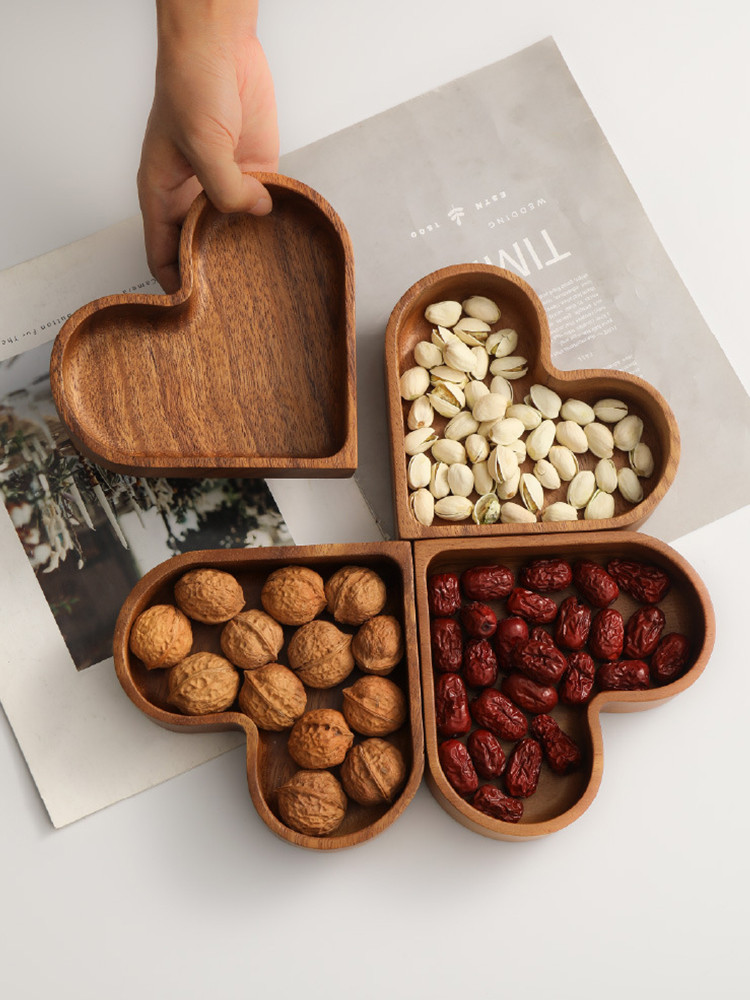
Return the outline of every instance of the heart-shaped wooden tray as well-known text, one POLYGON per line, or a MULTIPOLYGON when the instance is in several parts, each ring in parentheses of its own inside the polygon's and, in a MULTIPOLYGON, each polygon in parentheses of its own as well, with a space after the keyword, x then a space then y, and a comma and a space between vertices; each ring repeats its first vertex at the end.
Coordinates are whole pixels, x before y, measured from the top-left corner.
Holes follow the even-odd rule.
MULTIPOLYGON (((120 683, 135 705, 156 723, 177 733, 240 730, 247 738, 246 758, 248 787, 255 808, 268 827, 281 838, 304 847, 327 850, 351 846, 369 840, 394 822, 413 798, 424 770, 424 747, 411 546, 404 542, 198 551, 174 557, 148 572, 131 592, 121 610, 114 634, 114 664, 120 683), (406 764, 406 780, 392 804, 364 807, 350 800, 342 825, 329 836, 315 837, 299 833, 281 822, 276 801, 277 789, 299 769, 287 751, 288 732, 262 731, 234 704, 229 710, 214 714, 193 716, 181 714, 167 702, 167 670, 147 670, 129 648, 130 632, 139 614, 153 604, 174 603, 173 588, 177 579, 192 568, 208 567, 232 573, 242 585, 247 608, 261 608, 260 591, 270 572, 287 564, 313 568, 326 579, 344 565, 366 566, 375 571, 387 585, 387 601, 382 613, 396 616, 402 624, 405 642, 405 656, 388 677, 400 686, 408 701, 408 717, 402 728, 386 738, 399 748, 406 764)), ((349 678, 331 689, 307 689, 307 708, 342 708, 342 691, 362 675, 356 666, 349 678)), ((193 624, 193 652, 208 651, 221 654, 219 639, 222 626, 193 624)), ((287 664, 286 647, 295 628, 284 626, 285 641, 277 662, 287 664)), ((336 623, 341 630, 354 633, 357 628, 336 623)), ((325 612, 319 617, 333 621, 325 612)))
MULTIPOLYGON (((599 712, 630 712, 661 705, 690 686, 703 671, 713 648, 715 629, 713 609, 705 587, 693 568, 666 544, 637 532, 614 531, 594 533, 571 533, 545 538, 536 535, 505 538, 430 540, 415 542, 415 581, 419 625, 428 785, 440 805, 454 818, 473 831, 499 840, 522 840, 536 838, 560 830, 580 817, 593 801, 601 781, 603 769, 603 746, 599 712), (512 570, 517 583, 519 568, 537 558, 561 558, 573 563, 582 558, 605 566, 612 559, 630 560, 665 570, 672 584, 659 606, 667 619, 662 634, 683 633, 691 643, 687 670, 670 683, 641 690, 602 690, 596 685, 592 699, 584 706, 571 707, 560 702, 549 712, 561 728, 576 741, 582 751, 583 765, 567 775, 555 774, 543 763, 537 791, 525 801, 522 820, 514 824, 490 817, 471 806, 470 798, 459 795, 447 780, 438 757, 438 746, 446 737, 438 735, 436 723, 435 688, 427 585, 432 574, 461 573, 470 567, 500 564, 512 570)), ((627 621, 636 608, 643 606, 622 591, 613 605, 627 621)), ((581 593, 572 587, 550 595, 558 606, 568 596, 581 593)), ((501 619, 509 615, 503 600, 487 602, 501 619)), ((503 791, 503 776, 490 782, 503 791)), ((479 694, 479 689, 469 689, 470 702, 479 694)), ((514 744, 502 741, 507 755, 514 744)), ((501 688, 502 670, 494 687, 501 688)))
POLYGON ((268 217, 218 213, 203 194, 194 202, 183 225, 180 248, 182 288, 173 295, 111 295, 78 309, 61 328, 52 352, 50 376, 54 401, 74 443, 85 455, 113 471, 150 476, 349 476, 357 466, 355 373, 354 273, 351 243, 340 218, 321 196, 301 182, 277 175, 258 174, 272 195, 274 206, 268 217))
MULTIPOLYGON (((463 264, 446 267, 423 277, 404 294, 391 313, 386 332, 385 354, 395 517, 399 537, 412 539, 463 536, 633 528, 642 523, 659 503, 674 479, 679 459, 679 433, 671 409, 656 389, 635 375, 608 369, 590 369, 565 372, 551 364, 549 327, 544 309, 533 288, 513 273, 490 265, 463 264), (512 382, 514 402, 521 403, 534 383, 546 385, 564 399, 576 398, 591 404, 602 398, 619 398, 644 421, 642 441, 650 447, 654 461, 654 472, 642 481, 643 499, 635 504, 627 503, 617 492, 614 514, 610 519, 543 522, 539 516, 535 523, 508 523, 476 524, 470 517, 457 523, 435 517, 432 525, 419 524, 410 509, 405 440, 410 403, 401 398, 399 382, 402 373, 415 365, 414 348, 419 341, 429 340, 435 325, 424 318, 426 306, 449 299, 460 302, 473 295, 486 296, 500 306, 501 318, 491 329, 514 328, 518 334, 518 347, 512 353, 528 359, 528 374, 512 382)), ((566 499, 567 481, 556 490, 545 491, 545 506, 566 499)), ((598 460, 589 452, 578 457, 581 470, 592 469, 598 460)), ((433 425, 440 436, 448 420, 436 413, 433 425)), ((628 455, 617 451, 613 459, 618 466, 628 463, 628 455)), ((531 472, 535 463, 528 458, 521 465, 522 472, 531 472)), ((476 490, 469 499, 479 499, 476 490)), ((492 375, 483 380, 489 385, 492 375)))

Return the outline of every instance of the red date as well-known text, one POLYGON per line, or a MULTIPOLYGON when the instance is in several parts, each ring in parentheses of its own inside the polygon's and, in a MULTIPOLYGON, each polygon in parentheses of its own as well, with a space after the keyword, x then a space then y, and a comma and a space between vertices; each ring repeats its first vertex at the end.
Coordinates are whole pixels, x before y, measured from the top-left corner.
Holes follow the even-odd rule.
POLYGON ((486 601, 504 598, 510 593, 514 585, 514 576, 509 568, 499 564, 472 567, 464 571, 461 575, 460 582, 464 595, 470 600, 486 601))
POLYGON ((603 690, 621 691, 642 690, 649 687, 650 679, 648 664, 644 661, 637 659, 633 660, 621 660, 602 664, 597 671, 597 682, 603 690))
POLYGON ((435 699, 436 727, 439 734, 445 736, 457 736, 468 732, 471 728, 471 719, 466 688, 463 680, 458 674, 450 673, 444 673, 437 678, 435 689, 435 699))
POLYGON ((564 674, 558 689, 560 701, 567 705, 576 706, 584 705, 589 701, 594 685, 596 667, 593 659, 584 649, 568 654, 568 668, 564 674))
POLYGON ((459 623, 452 618, 438 618, 432 620, 430 624, 431 645, 433 666, 436 671, 457 673, 461 668, 463 649, 463 639, 459 623))
POLYGON ((553 599, 524 588, 517 587, 513 589, 507 599, 507 608, 514 615, 518 615, 535 624, 543 624, 552 622, 557 614, 557 605, 553 599))
POLYGON ((464 796, 470 795, 476 791, 479 783, 477 773, 467 748, 458 739, 450 739, 440 744, 438 748, 438 756, 441 767, 448 781, 458 794, 464 796))
POLYGON ((471 714, 479 727, 487 729, 501 739, 514 740, 525 736, 528 727, 526 718, 523 713, 507 696, 494 688, 485 688, 473 702, 471 706, 471 714))
POLYGON ((523 817, 523 802, 505 795, 501 790, 492 785, 481 785, 473 796, 472 803, 473 807, 490 817, 513 823, 517 822, 523 817))
POLYGON ((467 748, 477 773, 481 778, 488 779, 498 777, 503 773, 506 763, 505 754, 499 741, 493 733, 485 729, 477 729, 470 733, 467 739, 467 748))
POLYGON ((581 650, 587 642, 591 626, 592 612, 588 605, 581 601, 575 596, 570 596, 561 602, 555 626, 555 640, 558 646, 571 650, 581 650))
POLYGON ((428 578, 427 585, 428 606, 431 614, 437 617, 447 617, 458 611, 461 605, 461 598, 458 574, 453 573, 434 574, 428 578))
POLYGON ((498 675, 498 665, 495 653, 489 642, 485 639, 470 639, 465 646, 463 654, 463 675, 466 682, 470 687, 488 687, 494 684, 498 675))
POLYGON ((535 717, 531 723, 531 731, 541 743, 545 756, 550 767, 555 773, 562 774, 574 769, 580 765, 582 758, 581 751, 573 739, 564 732, 550 715, 543 714, 535 717))
POLYGON ((500 620, 493 640, 499 664, 504 670, 509 670, 511 667, 513 647, 518 643, 529 638, 529 630, 526 622, 522 617, 514 616, 500 620))
POLYGON ((662 600, 670 588, 671 582, 669 576, 662 570, 652 565, 633 560, 613 559, 608 564, 608 571, 617 582, 621 589, 637 600, 647 604, 657 604, 662 600))
POLYGON ((605 608, 614 602, 619 595, 618 585, 614 578, 601 566, 589 560, 580 560, 573 566, 573 578, 574 582, 584 597, 597 608, 605 608))
POLYGON ((565 656, 554 644, 550 637, 546 635, 544 639, 531 637, 525 642, 521 642, 513 650, 513 663, 516 669, 540 684, 556 684, 562 676, 567 666, 567 661, 565 656))
POLYGON ((563 590, 572 583, 572 568, 568 562, 560 558, 539 558, 533 560, 522 569, 520 576, 520 582, 523 587, 542 593, 554 592, 563 590))
POLYGON ((497 619, 493 610, 484 603, 474 601, 463 606, 460 613, 461 622, 469 635, 478 638, 488 638, 495 633, 497 626, 497 619))
POLYGON ((669 683, 681 675, 688 661, 690 650, 690 643, 686 636, 680 633, 669 633, 662 638, 656 648, 651 659, 651 671, 655 682, 661 685, 669 683))
POLYGON ((621 613, 613 608, 605 608, 598 612, 594 617, 589 638, 589 650, 595 658, 608 661, 617 660, 622 654, 624 643, 624 621, 621 613))
POLYGON ((542 748, 538 741, 530 737, 526 737, 515 746, 509 757, 505 773, 505 785, 509 794, 516 798, 528 798, 536 791, 543 757, 542 748))
POLYGON ((503 694, 507 696, 516 706, 532 714, 544 713, 552 710, 558 702, 558 694, 554 687, 537 683, 521 673, 512 673, 504 678, 501 686, 503 694))
POLYGON ((630 618, 625 627, 625 636, 624 653, 627 658, 636 659, 641 659, 650 655, 656 648, 664 628, 666 619, 664 613, 658 608, 652 605, 648 605, 637 610, 630 618))

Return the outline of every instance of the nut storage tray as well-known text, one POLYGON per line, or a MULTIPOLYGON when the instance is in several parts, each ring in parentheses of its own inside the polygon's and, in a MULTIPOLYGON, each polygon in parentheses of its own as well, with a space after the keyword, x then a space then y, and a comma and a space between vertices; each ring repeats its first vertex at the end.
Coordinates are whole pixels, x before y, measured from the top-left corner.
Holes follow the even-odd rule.
MULTIPOLYGON (((406 808, 421 781, 424 765, 424 751, 411 548, 407 543, 370 543, 360 544, 201 551, 177 556, 149 571, 133 589, 120 611, 114 638, 114 662, 117 675, 124 690, 139 709, 162 727, 181 732, 240 730, 247 736, 247 781, 253 804, 266 825, 281 838, 304 847, 327 850, 350 846, 368 840, 389 826, 406 808), (389 598, 383 612, 397 616, 403 625, 406 656, 388 677, 400 685, 408 699, 408 717, 404 727, 388 738, 401 750, 407 765, 407 779, 397 798, 390 806, 364 807, 350 801, 342 827, 327 837, 311 837, 290 829, 280 820, 276 809, 275 792, 298 768, 285 749, 288 732, 264 732, 236 708, 212 715, 186 716, 172 709, 166 701, 166 670, 149 670, 129 651, 129 635, 135 619, 148 605, 173 602, 173 586, 178 577, 190 569, 209 567, 232 572, 243 586, 247 607, 260 607, 260 592, 265 579, 275 568, 288 564, 310 566, 326 578, 343 565, 364 565, 376 571, 386 583, 389 598)), ((308 689, 308 708, 341 708, 341 691, 360 675, 357 667, 345 682, 328 690, 308 689)), ((219 636, 222 626, 207 626, 193 621, 194 638, 193 651, 206 650, 220 653, 219 636)), ((285 626, 285 644, 278 662, 286 663, 285 650, 293 629, 285 626)), ((353 627, 338 625, 344 631, 354 631, 353 627)))
MULTIPOLYGON (((533 288, 512 273, 488 264, 461 264, 440 269, 416 282, 394 307, 387 325, 385 355, 395 515, 398 536, 413 539, 499 534, 554 533, 636 527, 648 517, 673 482, 679 459, 679 435, 674 417, 664 398, 648 382, 627 373, 605 369, 562 371, 552 365, 550 357, 550 335, 546 314, 533 288), (529 360, 528 374, 513 383, 515 401, 520 403, 531 385, 540 382, 558 393, 563 399, 576 397, 590 404, 603 397, 619 397, 644 419, 643 441, 651 447, 656 467, 648 480, 643 480, 644 499, 633 507, 617 495, 614 517, 607 520, 548 522, 478 525, 469 519, 456 524, 436 518, 431 526, 420 525, 409 510, 409 492, 406 476, 407 459, 404 448, 406 417, 409 406, 400 396, 399 380, 402 373, 414 365, 413 350, 418 341, 429 339, 433 326, 423 317, 427 305, 447 299, 462 301, 473 294, 487 296, 498 304, 503 315, 494 328, 514 327, 520 336, 516 352, 529 360)), ((545 504, 565 499, 566 482, 555 492, 547 491, 545 504)), ((580 457, 580 469, 593 468, 596 460, 590 453, 580 457)), ((436 413, 435 428, 441 432, 447 420, 436 413)), ((528 458, 521 469, 530 472, 534 463, 528 458)))
MULTIPOLYGON (((546 538, 539 535, 504 538, 434 540, 415 542, 415 585, 417 597, 427 760, 427 780, 432 793, 443 808, 466 827, 491 838, 506 840, 533 839, 561 829, 580 817, 594 799, 602 778, 603 748, 599 713, 638 711, 664 703, 690 686, 702 672, 713 648, 715 629, 713 610, 704 585, 690 565, 669 546, 637 532, 570 533, 546 538), (573 562, 581 557, 603 564, 615 557, 652 564, 668 572, 673 586, 660 605, 666 616, 665 634, 675 631, 684 633, 691 642, 690 666, 684 674, 669 684, 638 691, 598 691, 585 708, 573 708, 559 703, 551 713, 563 730, 579 742, 585 760, 582 767, 566 776, 555 775, 543 764, 538 791, 524 802, 524 815, 518 824, 490 818, 472 807, 448 782, 439 763, 427 588, 427 580, 433 573, 461 572, 471 566, 501 563, 515 572, 533 557, 561 557, 573 562)), ((621 611, 626 620, 639 604, 622 592, 613 606, 621 611)), ((553 595, 558 603, 575 590, 569 589, 553 595)))
POLYGON ((72 314, 57 336, 51 358, 50 377, 55 404, 75 446, 85 455, 113 471, 146 476, 350 476, 357 466, 353 255, 348 234, 332 207, 315 191, 295 180, 273 174, 258 174, 273 196, 274 208, 268 216, 218 213, 202 194, 194 203, 182 228, 180 251, 182 287, 173 295, 116 294, 92 302, 72 314))

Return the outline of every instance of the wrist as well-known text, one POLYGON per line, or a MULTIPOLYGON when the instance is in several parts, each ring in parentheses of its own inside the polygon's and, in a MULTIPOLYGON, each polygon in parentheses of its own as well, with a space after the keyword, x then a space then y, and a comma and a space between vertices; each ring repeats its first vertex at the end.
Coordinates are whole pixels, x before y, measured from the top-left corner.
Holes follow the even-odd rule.
POLYGON ((202 37, 215 37, 231 41, 255 37, 259 0, 156 0, 157 26, 157 35, 160 48, 170 48, 191 42, 202 37))

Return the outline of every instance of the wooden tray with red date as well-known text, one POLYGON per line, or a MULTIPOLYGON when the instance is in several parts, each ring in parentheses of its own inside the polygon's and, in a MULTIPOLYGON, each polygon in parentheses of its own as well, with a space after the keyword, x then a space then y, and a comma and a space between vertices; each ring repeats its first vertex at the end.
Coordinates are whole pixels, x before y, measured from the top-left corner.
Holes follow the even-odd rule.
MULTIPOLYGON (((637 532, 603 532, 539 537, 430 540, 415 543, 415 571, 425 723, 428 786, 442 807, 463 825, 485 836, 505 840, 532 839, 557 831, 578 819, 593 801, 602 779, 603 752, 600 712, 634 712, 662 704, 692 685, 704 668, 713 647, 715 627, 712 605, 704 586, 694 569, 668 545, 637 532), (663 634, 680 633, 688 638, 689 656, 684 669, 671 683, 639 690, 602 690, 595 684, 592 697, 585 705, 571 706, 560 702, 549 711, 562 730, 575 741, 581 752, 581 764, 567 774, 556 774, 543 762, 536 791, 523 801, 523 814, 519 822, 507 822, 484 814, 472 806, 470 794, 460 795, 449 782, 438 758, 438 747, 446 737, 438 733, 435 698, 435 675, 430 635, 431 617, 428 602, 428 584, 433 574, 460 573, 471 567, 500 564, 511 570, 518 585, 520 570, 534 559, 560 558, 574 564, 579 560, 589 560, 604 567, 615 558, 658 568, 669 576, 669 589, 658 605, 665 615, 663 634)), ((620 611, 625 621, 643 604, 621 590, 612 607, 620 611)), ((510 614, 502 600, 487 602, 500 620, 510 614)), ((559 605, 568 595, 579 594, 574 585, 549 596, 559 605)), ((503 791, 503 775, 488 782, 503 791)), ((500 689, 504 675, 502 670, 494 687, 500 689)), ((503 743, 506 756, 512 749, 512 742, 503 743)), ((470 701, 480 692, 468 689, 470 701)))
MULTIPOLYGON (((148 572, 133 589, 120 611, 114 638, 114 664, 120 683, 134 704, 155 723, 179 733, 239 730, 246 734, 247 781, 252 802, 264 822, 278 836, 294 844, 326 851, 362 843, 384 830, 403 812, 418 788, 424 768, 423 724, 417 648, 412 553, 408 542, 198 551, 177 556, 148 572), (160 603, 174 604, 174 584, 186 571, 205 567, 227 571, 235 576, 243 588, 246 608, 261 608, 260 591, 271 571, 287 565, 311 567, 325 579, 342 566, 365 566, 375 571, 385 583, 388 597, 382 613, 397 616, 403 628, 405 650, 403 659, 389 676, 406 694, 409 710, 405 724, 388 738, 399 748, 406 764, 406 779, 393 803, 366 807, 350 800, 343 822, 331 835, 317 837, 299 833, 281 822, 276 801, 276 791, 298 768, 287 751, 287 733, 260 730, 234 703, 227 711, 199 716, 182 715, 167 702, 167 670, 146 668, 131 652, 129 642, 134 621, 146 608, 160 603)), ((343 688, 353 683, 360 674, 357 667, 344 682, 326 690, 308 689, 308 708, 341 708, 343 688)), ((193 651, 221 652, 219 641, 220 627, 193 622, 193 651)), ((285 641, 277 661, 286 664, 287 641, 295 629, 285 626, 285 641)), ((355 628, 340 624, 340 629, 354 633, 355 628)))

